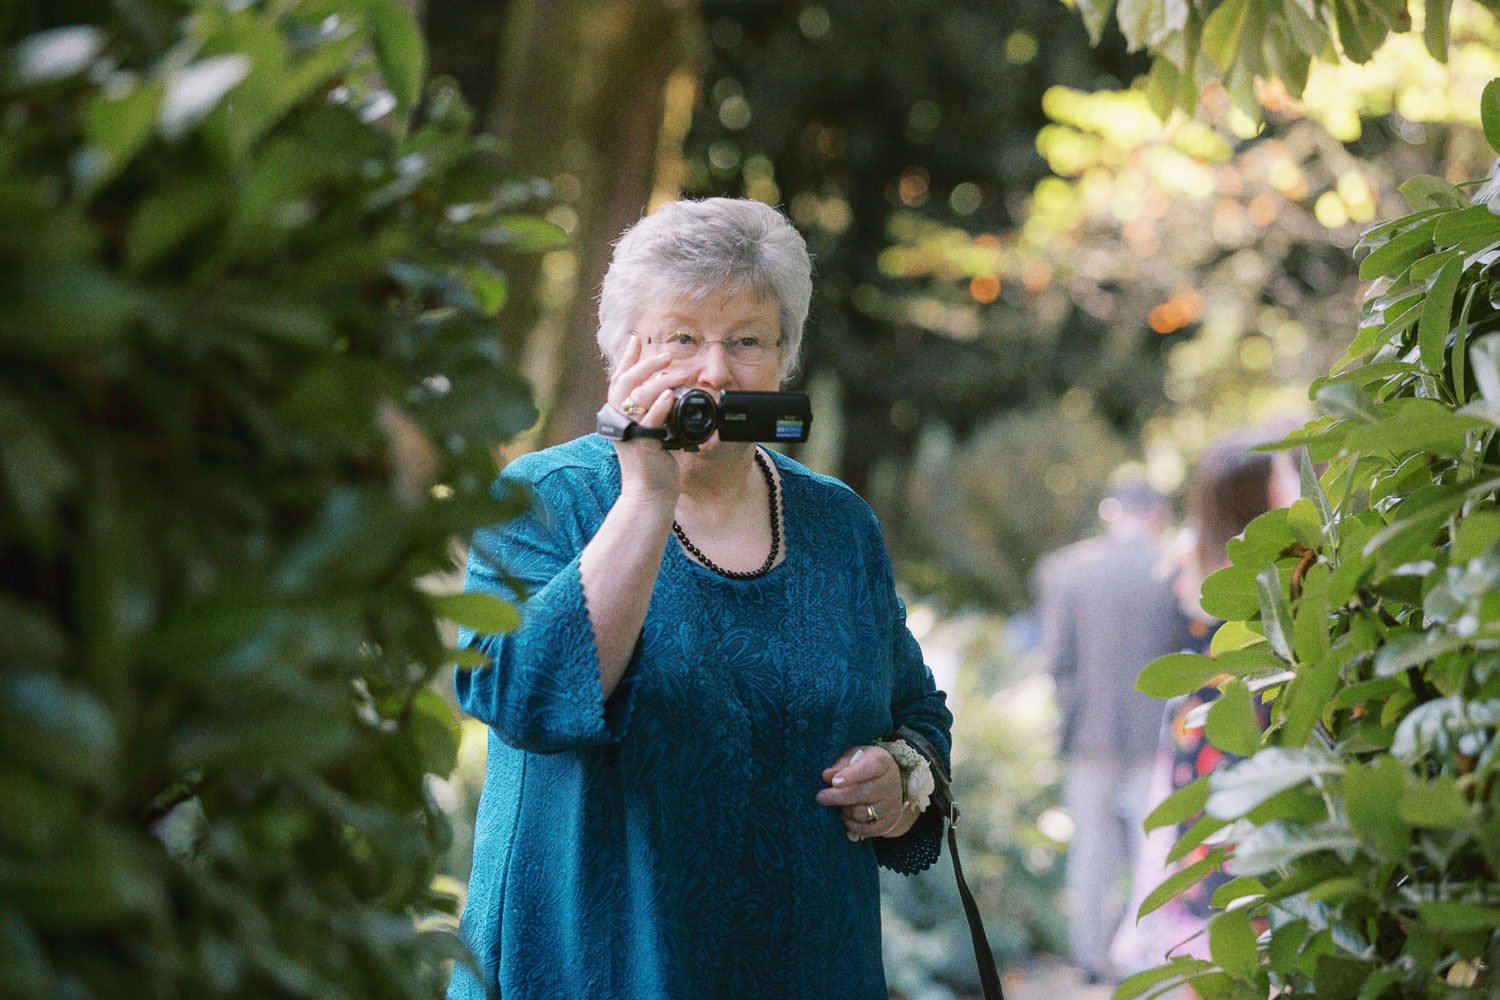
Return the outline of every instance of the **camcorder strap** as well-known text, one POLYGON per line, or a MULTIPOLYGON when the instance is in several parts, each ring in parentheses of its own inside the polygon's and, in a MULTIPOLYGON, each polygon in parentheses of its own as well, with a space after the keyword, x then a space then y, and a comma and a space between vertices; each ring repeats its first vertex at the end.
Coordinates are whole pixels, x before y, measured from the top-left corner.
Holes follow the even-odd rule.
POLYGON ((976 902, 965 880, 959 855, 956 833, 960 812, 952 796, 949 778, 941 756, 924 736, 907 726, 900 726, 895 731, 894 738, 906 741, 927 759, 931 768, 935 785, 930 807, 935 806, 948 818, 947 839, 959 893, 970 930, 984 1000, 1005 1000, 999 976, 976 902))
POLYGON ((624 441, 640 438, 665 439, 669 432, 664 428, 647 428, 634 421, 611 404, 605 403, 596 414, 596 434, 611 440, 624 441))

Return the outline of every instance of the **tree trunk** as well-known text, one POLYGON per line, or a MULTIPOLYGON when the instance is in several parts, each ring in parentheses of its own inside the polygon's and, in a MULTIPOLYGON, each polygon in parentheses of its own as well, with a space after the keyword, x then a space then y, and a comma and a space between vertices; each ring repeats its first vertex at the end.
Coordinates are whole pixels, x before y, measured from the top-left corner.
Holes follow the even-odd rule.
POLYGON ((536 444, 544 447, 591 431, 606 385, 596 341, 595 296, 619 231, 641 217, 649 202, 655 178, 666 81, 688 56, 700 25, 694 7, 665 0, 565 0, 529 0, 512 4, 500 91, 487 127, 505 142, 515 171, 551 180, 561 205, 573 212, 571 286, 541 302, 544 262, 535 258, 510 262, 511 302, 503 318, 510 350, 525 349, 545 415, 536 444))

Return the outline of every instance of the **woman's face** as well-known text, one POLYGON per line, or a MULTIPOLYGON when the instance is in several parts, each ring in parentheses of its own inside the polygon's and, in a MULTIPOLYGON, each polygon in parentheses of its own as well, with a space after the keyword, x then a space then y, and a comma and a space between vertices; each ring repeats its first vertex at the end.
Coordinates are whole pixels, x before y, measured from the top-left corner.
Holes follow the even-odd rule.
POLYGON ((724 293, 714 293, 697 300, 678 299, 646 306, 634 327, 634 335, 642 340, 642 357, 672 357, 671 369, 682 376, 679 385, 692 385, 716 393, 724 390, 777 391, 781 358, 779 306, 774 299, 759 299, 751 288, 724 293))

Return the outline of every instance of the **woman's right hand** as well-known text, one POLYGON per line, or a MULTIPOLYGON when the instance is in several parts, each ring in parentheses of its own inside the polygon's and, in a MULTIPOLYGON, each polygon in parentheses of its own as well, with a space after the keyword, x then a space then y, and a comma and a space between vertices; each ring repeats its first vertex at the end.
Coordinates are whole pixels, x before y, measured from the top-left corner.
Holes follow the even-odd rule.
MULTIPOLYGON (((673 390, 682 376, 670 368, 671 359, 665 356, 642 357, 643 345, 639 338, 632 336, 614 376, 610 381, 607 397, 610 404, 644 427, 658 428, 664 425, 673 403, 673 390), (644 412, 631 414, 636 407, 644 408, 644 412)), ((636 438, 629 441, 614 441, 621 472, 621 498, 633 503, 664 506, 667 511, 675 510, 679 489, 677 464, 658 439, 636 438)))

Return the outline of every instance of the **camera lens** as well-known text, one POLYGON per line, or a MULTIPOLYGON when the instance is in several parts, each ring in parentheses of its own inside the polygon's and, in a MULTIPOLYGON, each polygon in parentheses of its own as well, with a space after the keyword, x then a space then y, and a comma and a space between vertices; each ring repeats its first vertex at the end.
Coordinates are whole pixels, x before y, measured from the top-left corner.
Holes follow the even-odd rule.
POLYGON ((667 447, 694 447, 710 438, 718 426, 718 404, 709 393, 699 388, 682 387, 676 390, 673 406, 667 418, 668 440, 667 447))
POLYGON ((679 412, 679 423, 685 435, 692 437, 710 434, 714 426, 712 405, 701 400, 684 400, 679 412))

